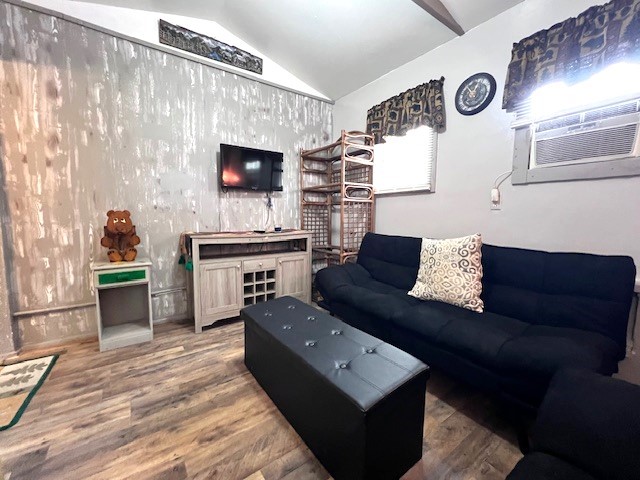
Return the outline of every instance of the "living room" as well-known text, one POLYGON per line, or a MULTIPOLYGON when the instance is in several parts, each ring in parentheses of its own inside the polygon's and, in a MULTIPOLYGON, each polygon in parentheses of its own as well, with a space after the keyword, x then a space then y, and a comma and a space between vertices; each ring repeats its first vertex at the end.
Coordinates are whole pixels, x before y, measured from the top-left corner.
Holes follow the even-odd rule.
MULTIPOLYGON (((50 357, 45 374, 6 402, 0 471, 9 478, 399 478, 496 478, 634 478, 640 476, 632 442, 639 439, 640 362, 636 354, 640 251, 640 161, 636 151, 607 153, 601 136, 569 144, 574 151, 593 146, 592 153, 551 165, 558 150, 544 150, 542 121, 568 119, 564 138, 594 127, 582 114, 638 103, 639 1, 539 0, 329 2, 313 6, 287 1, 269 6, 256 2, 194 2, 188 6, 153 0, 133 6, 122 0, 1 0, 0 5, 0 143, 3 154, 0 253, 0 356, 5 367, 50 357), (426 383, 426 394, 405 404, 414 431, 381 430, 396 446, 372 442, 349 456, 349 470, 327 446, 356 443, 339 424, 330 442, 308 418, 315 407, 285 398, 270 373, 288 353, 279 337, 249 353, 249 338, 259 343, 265 331, 255 315, 278 316, 277 296, 311 304, 335 337, 349 330, 331 322, 344 321, 373 353, 361 334, 372 336, 427 366, 410 371, 426 383), (407 293, 423 273, 422 249, 429 239, 471 239, 464 247, 482 253, 482 291, 460 317, 467 323, 483 301, 482 321, 500 333, 490 338, 468 326, 450 334, 456 357, 441 344, 416 344, 384 323, 423 317, 407 293), (350 249, 312 253, 320 217, 308 217, 304 206, 330 201, 316 183, 301 191, 317 169, 304 166, 305 153, 316 160, 325 147, 354 140, 361 165, 374 164, 372 187, 356 200, 366 211, 366 222, 346 214, 345 197, 330 209, 321 230, 332 241, 346 230, 358 242, 371 231, 358 259, 350 249), (223 165, 237 153, 271 164, 270 187, 238 189, 223 177, 223 165), (575 419, 558 405, 583 388, 587 412, 614 400, 621 418, 575 419), (113 340, 102 326, 142 313, 144 329, 113 340), (579 366, 592 370, 556 378, 527 376, 536 365, 579 366), (216 310, 205 305, 229 293, 230 278, 241 278, 240 305, 216 310), (510 351, 501 334, 514 341, 535 336, 539 343, 514 343, 512 362, 524 369, 506 374, 500 363, 510 351), (137 256, 133 262, 115 262, 118 219, 133 233, 119 260, 137 256), (546 326, 583 329, 587 344, 567 343, 546 326), (184 38, 196 39, 236 56, 229 60, 191 49, 184 38), (561 41, 573 34, 583 49, 563 50, 546 37, 561 41), (576 446, 568 451, 545 440, 544 433, 576 446), (197 275, 213 259, 226 269, 197 275), (122 289, 101 281, 113 274, 122 289)), ((298 389, 321 394, 328 405, 354 393, 334 377, 316 384, 311 361, 302 361, 298 389)), ((638 112, 625 110, 602 121, 634 126, 635 137, 614 137, 619 142, 637 138, 638 112)), ((449 314, 449 303, 430 317, 433 324, 449 314)), ((398 387, 383 398, 393 403, 406 394, 398 387)), ((377 404, 357 403, 374 418, 377 404)), ((283 318, 306 309, 293 302, 283 318)), ((316 337, 305 338, 306 351, 315 347, 316 337)), ((336 360, 338 369, 351 371, 350 363, 336 360)), ((297 329, 294 319, 281 326, 297 329)))

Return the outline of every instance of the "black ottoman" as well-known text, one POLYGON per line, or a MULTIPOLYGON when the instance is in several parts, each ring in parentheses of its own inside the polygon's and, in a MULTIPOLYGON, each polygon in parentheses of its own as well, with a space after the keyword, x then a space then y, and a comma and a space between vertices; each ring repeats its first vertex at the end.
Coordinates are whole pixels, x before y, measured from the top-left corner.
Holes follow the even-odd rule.
POLYGON ((241 313, 245 326, 245 364, 282 413, 333 477, 337 479, 397 479, 421 458, 426 384, 429 374, 428 367, 412 356, 291 297, 281 298, 247 307, 241 313))

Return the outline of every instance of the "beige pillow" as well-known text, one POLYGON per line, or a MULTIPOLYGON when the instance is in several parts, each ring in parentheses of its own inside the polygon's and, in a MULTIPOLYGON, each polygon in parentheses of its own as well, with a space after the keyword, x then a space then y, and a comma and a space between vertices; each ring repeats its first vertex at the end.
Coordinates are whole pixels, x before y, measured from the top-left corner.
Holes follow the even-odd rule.
POLYGON ((480 296, 482 291, 481 234, 477 234, 465 237, 439 240, 424 238, 422 240, 419 271, 415 285, 408 294, 419 299, 440 301, 481 313, 484 306, 480 296))

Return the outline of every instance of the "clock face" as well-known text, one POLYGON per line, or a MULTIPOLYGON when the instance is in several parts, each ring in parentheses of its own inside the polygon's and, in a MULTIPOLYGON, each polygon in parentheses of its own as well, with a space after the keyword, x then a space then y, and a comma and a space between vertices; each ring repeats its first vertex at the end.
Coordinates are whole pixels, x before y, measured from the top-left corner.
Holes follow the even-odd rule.
POLYGON ((470 77, 463 82, 458 89, 455 98, 456 108, 462 115, 472 115, 478 113, 486 108, 493 99, 496 91, 496 82, 493 76, 487 73, 479 73, 470 77))

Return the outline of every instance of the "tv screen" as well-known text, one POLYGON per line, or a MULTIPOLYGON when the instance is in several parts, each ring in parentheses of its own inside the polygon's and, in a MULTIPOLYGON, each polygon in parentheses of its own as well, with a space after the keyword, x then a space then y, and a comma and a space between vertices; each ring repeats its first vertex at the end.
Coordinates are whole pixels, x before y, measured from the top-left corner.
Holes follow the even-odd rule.
POLYGON ((220 184, 223 189, 232 188, 260 191, 282 191, 282 167, 283 157, 282 153, 224 144, 220 144, 220 184))

